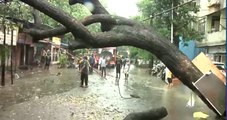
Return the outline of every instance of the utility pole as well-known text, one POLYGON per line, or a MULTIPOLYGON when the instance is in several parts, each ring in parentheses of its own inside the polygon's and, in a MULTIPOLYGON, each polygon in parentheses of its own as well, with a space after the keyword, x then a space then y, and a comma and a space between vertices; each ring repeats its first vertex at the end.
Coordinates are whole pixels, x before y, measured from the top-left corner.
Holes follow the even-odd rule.
POLYGON ((11 84, 13 84, 13 31, 14 33, 13 29, 13 25, 11 28, 11 56, 10 61, 11 59, 11 65, 10 63, 11 67, 11 84))
MULTIPOLYGON (((174 35, 173 30, 174 32, 173 27, 173 16, 174 12, 173 14, 174 10, 173 12, 174 9, 171 10, 171 43, 173 43, 173 33, 174 35)), ((172 7, 173 9, 173 7, 174 3, 173 5, 173 0, 172 1, 172 7)))
POLYGON ((6 34, 6 29, 5 22, 3 19, 3 32, 4 36, 3 41, 3 49, 1 61, 2 70, 1 81, 1 85, 4 86, 5 86, 5 48, 6 34))

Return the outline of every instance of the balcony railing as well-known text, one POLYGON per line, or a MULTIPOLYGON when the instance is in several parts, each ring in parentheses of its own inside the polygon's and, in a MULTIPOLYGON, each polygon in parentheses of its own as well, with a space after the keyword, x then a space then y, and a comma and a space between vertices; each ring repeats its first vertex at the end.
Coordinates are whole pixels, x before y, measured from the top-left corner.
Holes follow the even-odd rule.
POLYGON ((210 42, 212 43, 225 41, 226 39, 226 30, 221 30, 223 31, 218 31, 212 32, 207 34, 206 38, 207 42, 211 43, 210 42))
POLYGON ((205 35, 204 39, 200 42, 197 42, 197 46, 200 47, 205 46, 209 46, 224 45, 226 42, 226 30, 221 30, 223 31, 219 31, 205 34, 205 35))

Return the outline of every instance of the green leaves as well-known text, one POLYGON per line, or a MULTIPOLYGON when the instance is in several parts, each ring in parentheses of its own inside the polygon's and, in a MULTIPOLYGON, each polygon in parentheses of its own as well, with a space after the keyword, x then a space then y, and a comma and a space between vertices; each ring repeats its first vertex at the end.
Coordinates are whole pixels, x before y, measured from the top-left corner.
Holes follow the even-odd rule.
POLYGON ((0 16, 3 16, 5 13, 6 17, 11 17, 15 18, 22 19, 29 21, 33 20, 32 19, 32 15, 30 11, 31 7, 28 6, 23 3, 22 4, 19 0, 15 0, 11 2, 9 2, 6 4, 0 4, 0 16))
MULTIPOLYGON (((200 34, 199 32, 195 30, 195 26, 192 26, 192 23, 196 24, 197 19, 196 18, 192 13, 194 13, 198 12, 200 6, 196 6, 194 3, 190 3, 179 7, 175 9, 174 10, 174 16, 172 21, 171 16, 171 11, 163 13, 154 17, 153 16, 157 14, 172 8, 172 4, 171 0, 142 0, 138 5, 139 9, 142 13, 143 18, 148 18, 153 17, 151 19, 147 19, 147 21, 150 21, 150 25, 156 29, 159 33, 169 39, 170 39, 171 24, 173 21, 175 35, 179 35, 186 39, 183 40, 200 40, 201 38, 200 34)), ((176 6, 184 3, 184 0, 174 0, 174 6, 176 6)))
POLYGON ((5 59, 9 56, 10 52, 10 48, 4 45, 0 45, 0 60, 1 58, 5 59))
POLYGON ((62 53, 61 53, 59 57, 59 63, 61 67, 63 67, 67 64, 68 60, 68 58, 66 54, 62 53))
POLYGON ((129 47, 130 53, 130 58, 141 58, 147 60, 148 60, 154 55, 149 52, 145 50, 139 48, 133 47, 129 47))

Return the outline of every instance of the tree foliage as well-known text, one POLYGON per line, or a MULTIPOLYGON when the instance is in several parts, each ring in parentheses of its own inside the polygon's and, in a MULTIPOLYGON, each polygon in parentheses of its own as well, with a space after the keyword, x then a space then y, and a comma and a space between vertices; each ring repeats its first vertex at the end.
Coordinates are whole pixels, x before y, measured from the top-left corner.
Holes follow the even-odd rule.
POLYGON ((151 53, 145 50, 139 48, 133 47, 129 47, 130 53, 130 58, 141 58, 145 60, 149 60, 149 59, 153 58, 154 55, 151 53))
POLYGON ((68 58, 66 54, 65 53, 61 53, 59 57, 59 62, 60 68, 61 68, 65 67, 68 61, 68 58))
MULTIPOLYGON (((162 13, 163 14, 157 15, 157 14, 172 8, 172 1, 170 0, 142 0, 138 5, 139 9, 142 13, 143 18, 151 18, 146 20, 150 22, 150 25, 154 27, 158 32, 167 38, 170 39, 171 33, 171 24, 173 21, 174 31, 174 36, 179 36, 183 37, 183 40, 201 40, 201 34, 200 32, 196 30, 196 28, 195 24, 197 19, 194 15, 194 13, 198 12, 198 10, 199 6, 197 6, 192 2, 188 4, 179 7, 175 9, 174 10, 173 16, 174 16, 172 21, 171 15, 171 11, 162 13)), ((184 0, 174 0, 174 6, 176 6, 184 3, 184 0)))
POLYGON ((31 8, 31 7, 23 3, 18 0, 15 0, 11 2, 7 2, 6 4, 0 4, 0 16, 1 16, 0 18, 3 19, 3 16, 5 13, 6 17, 11 17, 21 19, 21 20, 32 21, 33 17, 32 19, 31 8))

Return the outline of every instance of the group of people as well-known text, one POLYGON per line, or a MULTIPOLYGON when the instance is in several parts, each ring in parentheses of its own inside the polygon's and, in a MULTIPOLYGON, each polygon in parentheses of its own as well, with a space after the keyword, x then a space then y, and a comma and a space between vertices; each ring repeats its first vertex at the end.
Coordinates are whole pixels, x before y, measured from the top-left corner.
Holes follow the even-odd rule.
POLYGON ((130 66, 130 62, 129 58, 122 59, 121 57, 117 57, 116 64, 116 79, 120 79, 121 73, 121 69, 123 69, 123 73, 125 74, 125 79, 128 79, 129 75, 130 66))
MULTIPOLYGON (((81 85, 79 86, 84 87, 84 83, 85 83, 85 87, 88 87, 88 75, 91 73, 93 73, 93 68, 95 64, 95 60, 93 55, 89 58, 89 60, 87 56, 84 56, 82 60, 79 61, 79 68, 81 75, 81 85)), ((121 70, 123 67, 123 72, 125 75, 125 79, 128 79, 129 75, 130 66, 130 62, 129 58, 127 58, 123 60, 122 59, 121 57, 117 57, 116 62, 116 79, 118 79, 119 81, 121 74, 121 70)), ((101 69, 101 76, 104 78, 106 78, 106 71, 107 61, 105 57, 101 57, 99 60, 99 64, 101 69)))

